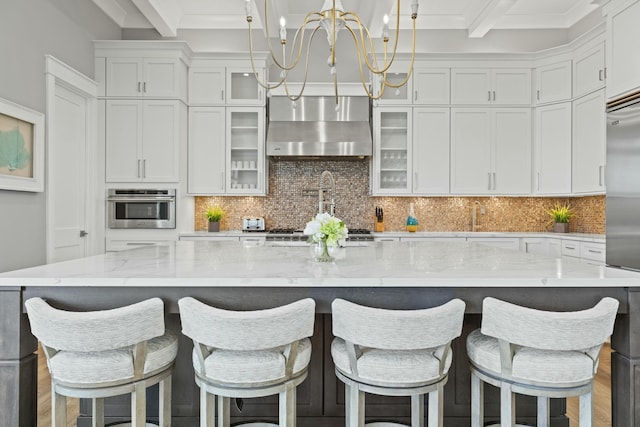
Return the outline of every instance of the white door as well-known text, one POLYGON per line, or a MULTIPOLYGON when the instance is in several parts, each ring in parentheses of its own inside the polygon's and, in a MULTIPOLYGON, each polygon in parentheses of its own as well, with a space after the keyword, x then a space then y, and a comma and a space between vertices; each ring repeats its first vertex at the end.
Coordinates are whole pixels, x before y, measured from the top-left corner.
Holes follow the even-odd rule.
POLYGON ((97 142, 97 83, 52 56, 46 56, 46 116, 47 164, 46 185, 47 263, 57 262, 99 253, 105 250, 98 245, 104 233, 96 225, 104 223, 104 196, 97 185, 98 155, 96 150, 97 142))
POLYGON ((48 151, 50 172, 49 176, 53 181, 49 189, 53 203, 49 207, 53 228, 52 257, 48 262, 57 262, 85 256, 85 231, 86 207, 85 166, 86 116, 87 112, 86 99, 61 86, 56 86, 54 103, 55 107, 53 117, 49 116, 50 124, 49 142, 51 147, 48 151))

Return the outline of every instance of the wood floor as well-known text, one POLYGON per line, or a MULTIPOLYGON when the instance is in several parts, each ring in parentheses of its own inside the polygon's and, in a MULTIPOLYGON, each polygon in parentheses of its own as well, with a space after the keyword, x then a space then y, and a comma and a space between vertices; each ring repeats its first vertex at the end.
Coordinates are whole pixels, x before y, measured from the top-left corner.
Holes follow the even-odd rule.
MULTIPOLYGON (((611 392, 610 388, 611 376, 611 350, 609 344, 605 344, 601 352, 598 371, 594 385, 594 420, 593 427, 611 427, 611 392)), ((46 364, 46 360, 40 348, 38 354, 38 418, 37 427, 51 427, 51 402, 50 379, 46 364)), ((567 402, 567 415, 570 420, 570 427, 579 427, 578 420, 578 398, 569 398, 567 402)), ((79 406, 78 399, 69 398, 67 411, 68 427, 75 426, 75 422, 79 412, 79 406)))

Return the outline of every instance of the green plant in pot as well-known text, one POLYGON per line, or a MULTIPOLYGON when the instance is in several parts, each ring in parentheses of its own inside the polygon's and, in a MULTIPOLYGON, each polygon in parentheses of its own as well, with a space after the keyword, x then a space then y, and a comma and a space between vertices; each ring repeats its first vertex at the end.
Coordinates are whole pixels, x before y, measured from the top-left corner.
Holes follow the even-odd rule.
POLYGON ((222 207, 218 205, 208 206, 205 213, 206 217, 209 222, 208 227, 208 232, 218 232, 220 228, 220 220, 224 217, 225 213, 222 207))
POLYGON ((561 204, 557 202, 547 213, 552 217, 551 222, 553 225, 553 232, 568 232, 568 226, 569 220, 576 214, 572 209, 568 203, 561 204))

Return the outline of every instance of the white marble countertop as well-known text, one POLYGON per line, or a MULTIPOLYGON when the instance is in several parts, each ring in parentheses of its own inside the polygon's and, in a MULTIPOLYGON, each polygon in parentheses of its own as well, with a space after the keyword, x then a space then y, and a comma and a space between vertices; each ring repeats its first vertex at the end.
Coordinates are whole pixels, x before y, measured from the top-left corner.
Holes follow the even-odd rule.
POLYGON ((165 246, 145 247, 19 270, 0 274, 0 286, 137 286, 141 287, 190 286, 233 287, 237 286, 280 287, 309 287, 320 286, 353 287, 567 287, 640 286, 640 273, 583 264, 577 261, 558 259, 491 247, 481 244, 461 242, 374 242, 367 245, 338 249, 334 263, 318 263, 312 260, 310 247, 276 247, 238 242, 214 241, 184 241, 165 246))
MULTIPOLYGON (((522 238, 531 238, 542 237, 571 240, 575 240, 605 243, 606 239, 604 234, 572 233, 530 232, 474 232, 456 231, 432 232, 384 231, 386 232, 372 232, 372 235, 377 238, 382 238, 387 237, 394 238, 398 237, 403 238, 422 238, 426 237, 439 238, 503 238, 507 237, 522 238)), ((204 240, 228 237, 258 237, 265 236, 268 232, 261 232, 253 231, 249 232, 238 230, 226 230, 218 232, 198 231, 180 233, 181 237, 199 238, 204 240)))

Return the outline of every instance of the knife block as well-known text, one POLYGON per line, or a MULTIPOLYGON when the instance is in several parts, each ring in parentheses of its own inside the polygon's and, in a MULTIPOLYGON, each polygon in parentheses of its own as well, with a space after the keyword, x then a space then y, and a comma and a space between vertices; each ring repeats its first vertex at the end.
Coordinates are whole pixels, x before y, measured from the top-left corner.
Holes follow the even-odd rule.
POLYGON ((384 222, 380 222, 376 221, 374 224, 374 231, 377 232, 384 232, 384 222))

